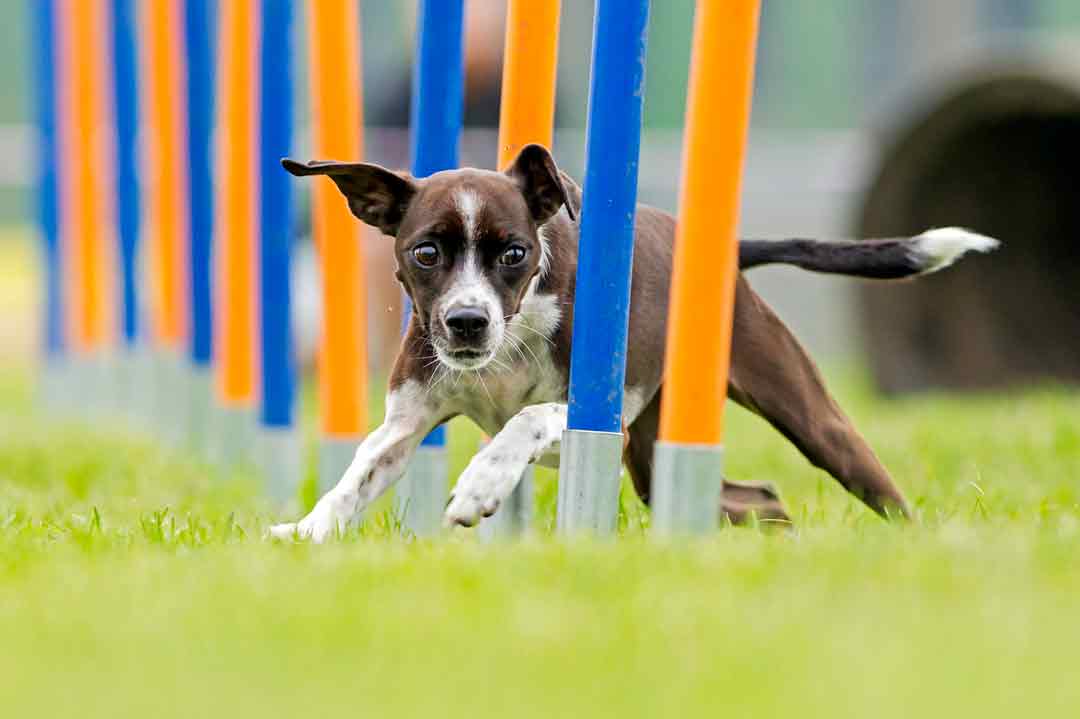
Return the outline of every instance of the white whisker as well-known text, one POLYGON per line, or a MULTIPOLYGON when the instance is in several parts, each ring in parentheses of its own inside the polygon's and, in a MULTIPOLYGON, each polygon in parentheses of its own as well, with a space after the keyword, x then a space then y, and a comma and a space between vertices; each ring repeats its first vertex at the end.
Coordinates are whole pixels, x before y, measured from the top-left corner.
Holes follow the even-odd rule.
POLYGON ((522 338, 515 337, 523 348, 529 352, 533 359, 538 365, 543 364, 539 357, 530 345, 529 342, 522 338))
POLYGON ((494 400, 483 379, 482 375, 479 370, 474 370, 475 375, 493 407, 496 407, 494 400))
POLYGON ((510 372, 510 367, 493 356, 490 360, 490 363, 495 365, 503 371, 510 372))
POLYGON ((518 322, 513 324, 513 326, 528 330, 544 340, 546 342, 554 348, 555 343, 547 336, 525 323, 518 322))
POLYGON ((520 347, 522 340, 514 335, 510 330, 504 333, 503 337, 507 348, 512 349, 516 352, 523 362, 527 363, 528 361, 520 347))

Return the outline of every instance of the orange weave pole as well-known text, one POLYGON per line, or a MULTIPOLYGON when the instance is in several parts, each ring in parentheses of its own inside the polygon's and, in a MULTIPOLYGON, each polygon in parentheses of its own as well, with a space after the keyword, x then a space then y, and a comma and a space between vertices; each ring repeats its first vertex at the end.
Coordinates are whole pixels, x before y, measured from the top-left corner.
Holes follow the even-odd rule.
POLYGON ((742 170, 749 120, 760 0, 699 0, 697 5, 679 213, 672 280, 660 438, 671 443, 714 445, 722 443, 724 410, 729 370, 735 283, 737 275, 737 231, 742 170), (701 317, 709 317, 709 329, 702 329, 701 317))
POLYGON ((146 87, 144 98, 148 178, 147 197, 147 225, 151 262, 152 319, 155 338, 160 345, 172 349, 179 349, 186 334, 187 222, 183 209, 186 183, 181 159, 185 154, 181 122, 183 113, 181 74, 183 70, 180 33, 184 30, 180 2, 146 2, 144 21, 146 32, 144 71, 146 87))
MULTIPOLYGON (((320 428, 325 435, 349 437, 366 430, 367 375, 366 330, 366 290, 362 255, 361 228, 329 179, 323 179, 315 185, 313 199, 313 226, 315 242, 321 257, 323 292, 323 323, 319 351, 320 428)), ((356 0, 309 0, 309 39, 315 156, 322 159, 359 160, 362 156, 362 125, 359 23, 356 0)))
POLYGON ((223 173, 218 205, 218 237, 216 349, 217 384, 221 401, 227 406, 248 406, 254 401, 255 381, 255 302, 256 164, 256 44, 258 15, 255 0, 230 0, 220 3, 220 89, 218 94, 220 167, 223 173))
POLYGON ((57 12, 61 38, 61 103, 65 115, 61 123, 67 164, 61 167, 63 228, 68 281, 68 304, 71 309, 67 324, 74 348, 82 354, 100 350, 107 339, 111 323, 108 314, 110 269, 108 265, 109 250, 106 246, 107 211, 105 206, 106 178, 102 140, 106 114, 105 107, 106 5, 104 0, 86 0, 63 5, 67 12, 57 12))
POLYGON ((561 0, 510 0, 507 13, 498 144, 498 168, 503 169, 514 159, 522 147, 532 142, 551 149, 555 110, 560 12, 561 0))

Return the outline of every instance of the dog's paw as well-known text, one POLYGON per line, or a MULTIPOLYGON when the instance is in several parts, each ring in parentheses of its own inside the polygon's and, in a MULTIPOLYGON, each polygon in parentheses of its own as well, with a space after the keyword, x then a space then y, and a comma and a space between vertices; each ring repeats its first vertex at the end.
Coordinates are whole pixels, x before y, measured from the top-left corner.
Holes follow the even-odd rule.
POLYGON ((286 523, 273 526, 269 530, 271 536, 280 539, 297 539, 310 540, 316 543, 323 543, 329 538, 344 530, 346 521, 339 517, 329 502, 321 500, 312 511, 298 523, 286 523))
POLYGON ((275 525, 269 527, 269 536, 276 539, 283 540, 292 539, 298 537, 297 523, 284 523, 275 525))
POLYGON ((520 471, 515 472, 513 467, 502 466, 488 458, 478 456, 465 471, 452 491, 444 515, 444 523, 448 528, 456 525, 470 527, 478 523, 482 517, 491 517, 498 509, 503 499, 512 489, 520 475, 520 471))
POLYGON ((477 524, 482 517, 492 516, 497 510, 501 502, 498 497, 491 494, 484 494, 473 491, 463 491, 458 487, 451 494, 444 515, 444 526, 449 527, 458 526, 471 527, 477 524))

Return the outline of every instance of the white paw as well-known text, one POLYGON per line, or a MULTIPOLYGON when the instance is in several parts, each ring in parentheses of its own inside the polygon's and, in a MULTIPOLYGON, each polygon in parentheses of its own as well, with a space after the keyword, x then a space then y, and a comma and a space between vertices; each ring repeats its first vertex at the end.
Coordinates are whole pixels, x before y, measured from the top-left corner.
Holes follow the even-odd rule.
POLYGON ((452 491, 444 516, 444 524, 449 527, 455 525, 470 527, 478 523, 482 517, 491 517, 498 509, 502 501, 512 490, 523 470, 517 471, 513 467, 505 466, 488 458, 478 456, 467 468, 452 491))
POLYGON ((456 525, 471 527, 477 524, 481 518, 493 515, 497 510, 500 502, 498 498, 490 495, 485 496, 474 493, 466 493, 456 489, 452 493, 444 517, 444 523, 448 528, 456 525))
POLYGON ((316 543, 322 543, 338 532, 344 531, 348 520, 335 510, 334 503, 329 496, 319 501, 311 512, 298 523, 286 523, 273 526, 269 529, 271 536, 280 539, 309 539, 316 543))
POLYGON ((269 535, 274 538, 284 540, 291 539, 297 536, 297 523, 283 523, 281 524, 274 525, 269 528, 269 535))

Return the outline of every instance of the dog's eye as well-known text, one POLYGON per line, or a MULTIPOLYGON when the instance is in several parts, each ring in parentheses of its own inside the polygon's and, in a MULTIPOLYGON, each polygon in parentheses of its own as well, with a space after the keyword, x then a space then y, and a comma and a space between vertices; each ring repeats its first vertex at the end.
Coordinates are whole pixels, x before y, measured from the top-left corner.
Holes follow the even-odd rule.
POLYGON ((513 266, 521 263, 526 258, 526 250, 522 247, 518 245, 513 245, 505 250, 498 260, 499 264, 506 266, 513 266))
POLYGON ((424 267, 434 267, 439 263, 440 257, 438 248, 432 243, 424 243, 412 248, 413 255, 417 263, 424 267))

